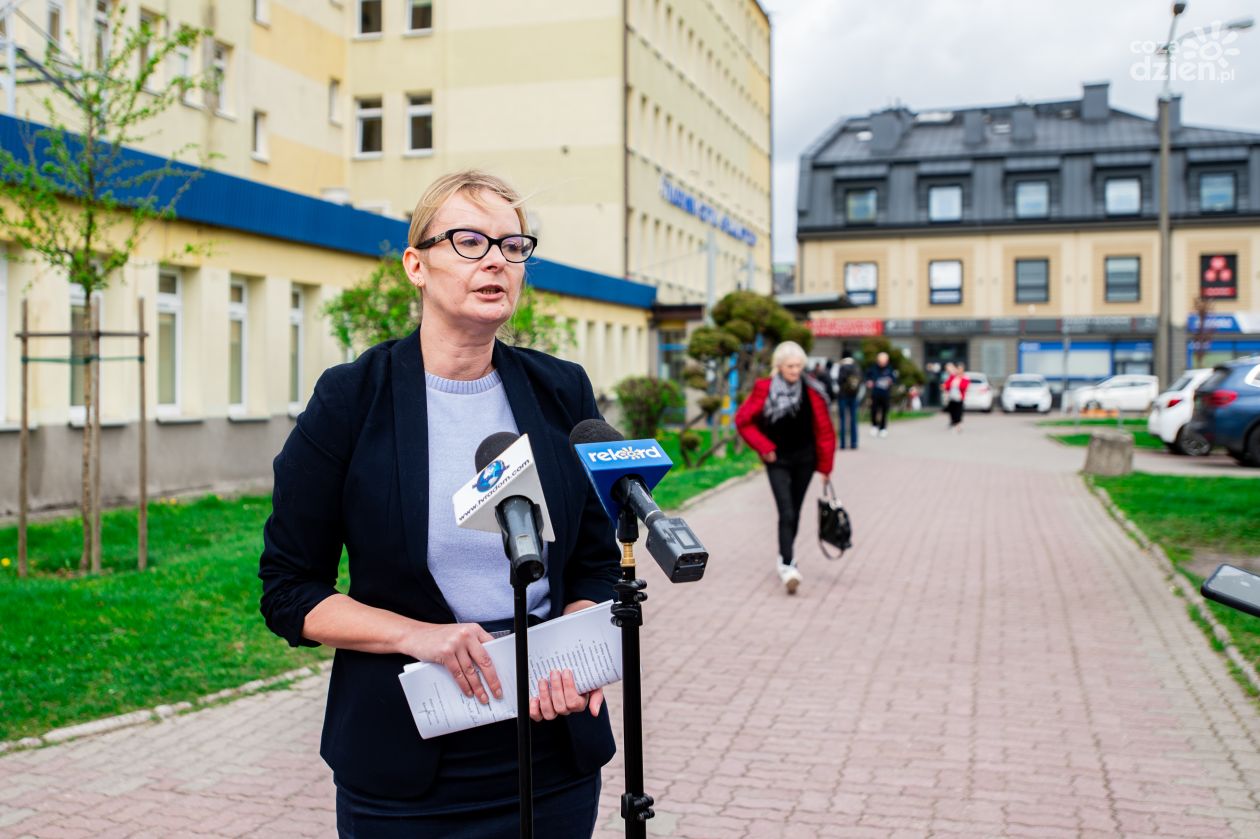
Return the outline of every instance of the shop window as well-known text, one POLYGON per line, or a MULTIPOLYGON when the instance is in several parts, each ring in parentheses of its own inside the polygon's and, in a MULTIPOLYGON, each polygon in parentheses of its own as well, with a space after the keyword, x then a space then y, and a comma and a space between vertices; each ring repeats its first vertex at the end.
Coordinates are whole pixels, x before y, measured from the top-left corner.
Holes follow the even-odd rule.
POLYGON ((1015 303, 1043 303, 1049 301, 1048 276, 1048 259, 1016 259, 1015 264, 1015 303))
POLYGON ((1140 258, 1135 256, 1123 256, 1119 257, 1107 257, 1104 262, 1105 284, 1105 302, 1136 302, 1140 300, 1140 258))

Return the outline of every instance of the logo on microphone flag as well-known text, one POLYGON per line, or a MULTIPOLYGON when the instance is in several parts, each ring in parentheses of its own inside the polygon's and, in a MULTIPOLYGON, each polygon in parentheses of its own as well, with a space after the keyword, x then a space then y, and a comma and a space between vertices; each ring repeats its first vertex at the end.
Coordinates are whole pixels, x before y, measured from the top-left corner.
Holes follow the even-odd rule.
POLYGON ((673 465, 672 461, 664 452, 655 439, 639 439, 577 444, 573 447, 596 490, 602 504, 609 516, 615 521, 622 505, 613 498, 613 488, 617 481, 628 475, 638 475, 649 490, 656 486, 673 465))
POLYGON ((505 463, 501 460, 496 460, 486 466, 478 476, 474 486, 476 490, 483 493, 488 491, 496 485, 504 473, 505 469, 505 463))
POLYGON ((543 525, 540 535, 544 541, 555 541, 555 536, 528 436, 522 435, 481 471, 456 491, 452 499, 456 525, 462 528, 498 533, 500 529, 495 513, 496 504, 511 496, 523 496, 538 504, 542 511, 543 525))

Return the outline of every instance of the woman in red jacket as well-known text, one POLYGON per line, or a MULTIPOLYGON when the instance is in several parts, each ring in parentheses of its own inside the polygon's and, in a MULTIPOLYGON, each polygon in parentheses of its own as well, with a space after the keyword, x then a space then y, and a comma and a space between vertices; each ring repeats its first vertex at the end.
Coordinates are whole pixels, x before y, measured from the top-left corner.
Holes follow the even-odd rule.
POLYGON ((965 373, 965 364, 946 364, 948 375, 943 387, 943 393, 950 419, 949 430, 960 434, 963 415, 965 395, 969 385, 969 380, 965 373))
POLYGON ((776 346, 772 357, 773 375, 756 381, 750 395, 736 413, 736 426, 741 436, 763 459, 779 515, 778 526, 779 555, 776 566, 781 580, 788 594, 794 594, 802 580, 793 556, 793 545, 798 529, 801 508, 813 471, 819 471, 826 478, 832 470, 835 447, 835 435, 831 423, 827 397, 819 384, 803 374, 807 356, 799 344, 789 341, 776 346))

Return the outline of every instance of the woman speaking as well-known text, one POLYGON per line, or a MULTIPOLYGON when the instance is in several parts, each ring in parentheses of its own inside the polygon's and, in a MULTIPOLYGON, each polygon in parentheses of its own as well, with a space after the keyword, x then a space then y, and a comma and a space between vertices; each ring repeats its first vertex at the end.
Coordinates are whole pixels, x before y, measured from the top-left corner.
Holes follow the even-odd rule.
MULTIPOLYGON (((513 595, 500 535, 456 528, 451 497, 473 474, 476 446, 495 431, 528 434, 556 535, 545 554, 546 574, 526 590, 531 623, 549 619, 611 599, 619 569, 612 525, 569 448, 568 433, 581 420, 599 417, 589 380, 581 367, 535 351, 508 347, 494 339, 521 295, 525 263, 535 248, 520 197, 507 183, 483 173, 465 170, 431 184, 414 211, 402 264, 423 298, 422 324, 408 337, 374 346, 353 362, 326 370, 274 464, 273 512, 264 529, 262 612, 270 629, 293 644, 336 647, 320 752, 333 771, 340 837, 512 837, 520 828, 515 723, 507 721, 427 740, 420 739, 397 677, 414 660, 444 665, 466 696, 484 704, 503 687, 482 644, 512 624, 513 595), (348 556, 350 585, 346 594, 335 589, 343 546, 348 556)), ((541 681, 531 706, 536 828, 539 836, 590 836, 596 820, 601 768, 616 750, 601 692, 579 695, 568 670, 541 681)))

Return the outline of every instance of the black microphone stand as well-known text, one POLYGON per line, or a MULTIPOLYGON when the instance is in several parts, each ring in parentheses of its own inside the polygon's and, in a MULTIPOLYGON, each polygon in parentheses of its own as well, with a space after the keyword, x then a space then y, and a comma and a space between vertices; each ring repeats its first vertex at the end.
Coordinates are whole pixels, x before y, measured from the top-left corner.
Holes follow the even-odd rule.
POLYGON ((514 593, 514 623, 517 718, 518 780, 520 803, 520 839, 533 839, 532 765, 532 749, 529 711, 530 699, 529 687, 531 680, 528 661, 527 587, 531 581, 524 578, 515 564, 511 564, 510 578, 514 593))
POLYGON ((648 598, 643 590, 647 582, 637 578, 633 547, 638 538, 637 516, 626 506, 619 512, 616 538, 622 544, 621 579, 614 586, 618 600, 611 606, 612 622, 622 629, 623 686, 624 708, 623 736, 625 753, 626 790, 621 797, 621 811, 628 839, 646 839, 646 821, 654 816, 652 797, 644 793, 643 738, 640 643, 639 628, 642 624, 641 603, 648 598))

